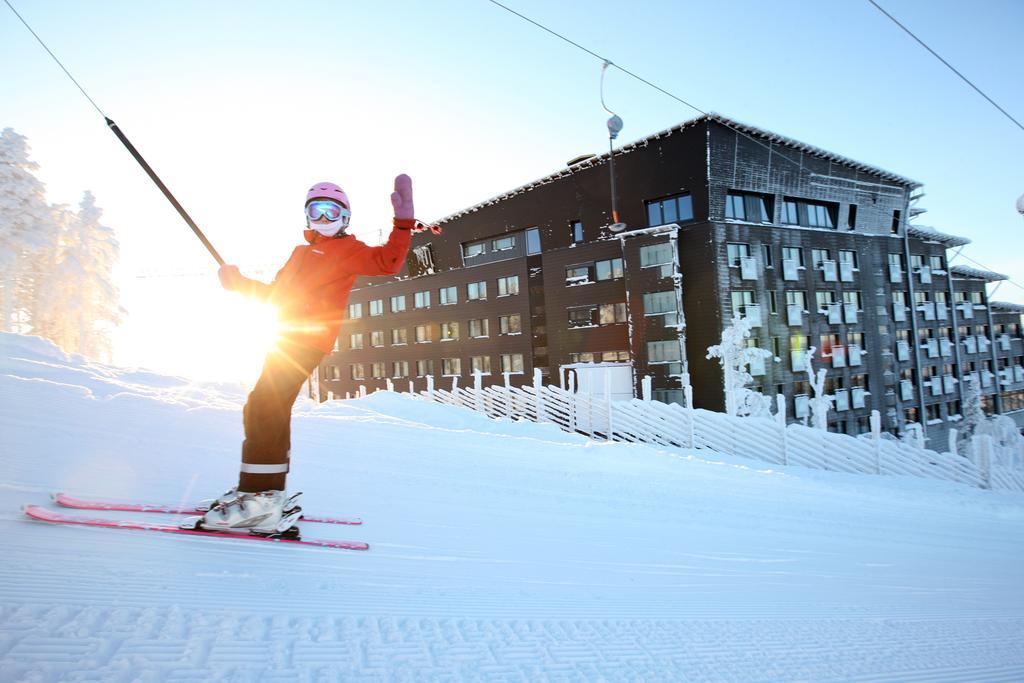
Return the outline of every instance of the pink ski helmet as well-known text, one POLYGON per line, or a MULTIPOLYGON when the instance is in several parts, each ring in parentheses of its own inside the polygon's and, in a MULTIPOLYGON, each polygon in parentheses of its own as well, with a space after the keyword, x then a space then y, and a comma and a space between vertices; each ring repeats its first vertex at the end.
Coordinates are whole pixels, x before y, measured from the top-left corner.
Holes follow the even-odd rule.
POLYGON ((313 185, 308 191, 306 201, 307 206, 312 201, 316 199, 331 199, 340 203, 351 211, 351 206, 347 195, 342 188, 333 183, 327 182, 320 182, 313 185))

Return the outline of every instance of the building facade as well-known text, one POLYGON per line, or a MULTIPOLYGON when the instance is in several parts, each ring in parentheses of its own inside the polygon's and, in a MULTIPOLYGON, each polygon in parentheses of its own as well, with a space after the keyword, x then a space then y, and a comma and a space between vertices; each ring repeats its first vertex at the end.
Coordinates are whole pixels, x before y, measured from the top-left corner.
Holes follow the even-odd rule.
POLYGON ((392 382, 401 389, 425 390, 427 375, 440 387, 456 380, 465 386, 479 369, 485 384, 529 382, 535 367, 552 383, 564 383, 574 363, 603 363, 629 370, 637 394, 643 377, 651 376, 655 400, 683 402, 683 382, 691 382, 696 407, 724 409, 722 368, 706 354, 736 314, 755 322, 749 343, 772 352, 773 360, 752 366, 756 390, 785 396, 790 420, 807 415, 810 390, 803 351, 815 347, 813 366, 827 368, 826 391, 836 398, 828 428, 849 434, 868 431, 871 410, 880 411, 884 428, 898 434, 909 424, 920 424, 930 439, 941 438, 960 418, 964 376, 978 376, 987 411, 1021 413, 1021 312, 989 305, 985 285, 1004 276, 946 264, 947 251, 969 241, 913 224, 918 182, 712 113, 635 142, 614 151, 619 214, 625 230, 611 230, 608 154, 575 160, 563 170, 444 218, 442 235, 416 234, 405 269, 398 277, 360 279, 351 293, 349 314, 335 350, 320 367, 321 396, 341 397, 392 382))

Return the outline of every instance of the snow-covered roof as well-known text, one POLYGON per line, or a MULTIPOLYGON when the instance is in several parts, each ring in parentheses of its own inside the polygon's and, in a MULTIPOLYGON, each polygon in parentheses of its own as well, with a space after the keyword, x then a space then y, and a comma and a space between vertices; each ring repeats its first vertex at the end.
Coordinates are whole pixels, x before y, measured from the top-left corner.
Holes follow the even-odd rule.
POLYGON ((990 308, 995 312, 1024 313, 1024 304, 1020 304, 1011 302, 997 301, 990 301, 990 308))
POLYGON ((915 225, 908 224, 907 227, 908 234, 923 240, 933 241, 941 243, 948 247, 955 247, 962 246, 972 243, 969 238, 943 233, 929 226, 915 225))
MULTIPOLYGON (((672 127, 627 144, 614 151, 617 156, 627 154, 639 148, 646 147, 651 141, 667 137, 673 134, 709 121, 714 121, 750 136, 764 139, 773 143, 786 145, 795 149, 852 167, 911 188, 921 187, 921 183, 885 170, 761 128, 756 127, 716 113, 710 112, 672 127)), ((610 153, 605 153, 588 157, 580 162, 449 215, 435 222, 440 225, 517 195, 558 180, 576 171, 602 164, 609 158, 610 153)))
POLYGON ((953 276, 964 278, 970 278, 983 279, 987 281, 996 281, 1010 279, 1007 275, 962 265, 954 265, 949 269, 953 276))

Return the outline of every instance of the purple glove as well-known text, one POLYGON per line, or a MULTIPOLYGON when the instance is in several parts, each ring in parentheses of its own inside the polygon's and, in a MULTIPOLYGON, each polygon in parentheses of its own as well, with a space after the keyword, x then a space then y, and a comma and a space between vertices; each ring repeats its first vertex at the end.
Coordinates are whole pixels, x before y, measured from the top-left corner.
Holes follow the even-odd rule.
POLYGON ((399 219, 410 220, 415 218, 412 189, 412 182, 410 177, 405 174, 400 174, 395 179, 395 190, 391 195, 391 199, 394 209, 394 218, 399 219))

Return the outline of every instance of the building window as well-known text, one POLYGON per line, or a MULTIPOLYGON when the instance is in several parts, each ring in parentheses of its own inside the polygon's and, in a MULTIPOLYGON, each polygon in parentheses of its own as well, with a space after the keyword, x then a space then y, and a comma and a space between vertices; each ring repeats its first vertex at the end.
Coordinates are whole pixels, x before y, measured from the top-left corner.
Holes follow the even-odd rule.
POLYGON ((575 265, 566 268, 566 285, 573 285, 584 284, 590 282, 590 265, 575 265))
POLYGON ((658 363, 677 362, 681 360, 679 341, 674 340, 667 341, 653 341, 647 343, 648 358, 648 362, 652 364, 658 363))
POLYGON ((391 329, 391 345, 407 345, 407 328, 391 329))
POLYGON ((513 234, 492 240, 491 245, 492 251, 501 251, 513 249, 515 246, 515 238, 513 234))
POLYGON ((402 312, 406 310, 406 303, 404 294, 398 296, 394 296, 390 298, 390 302, 391 312, 394 313, 402 312))
POLYGON ((728 192, 726 198, 726 210, 725 217, 729 219, 765 223, 770 223, 772 219, 771 200, 767 196, 754 193, 728 192))
POLYGON ((350 365, 351 373, 351 379, 356 380, 361 380, 365 379, 365 369, 363 363, 358 363, 350 365))
POLYGON ((623 323, 627 321, 626 303, 616 303, 614 304, 602 304, 599 308, 599 324, 604 325, 618 323, 623 323))
POLYGON ((580 353, 570 353, 569 356, 570 363, 576 364, 577 363, 590 363, 597 362, 597 358, 595 358, 595 354, 590 352, 584 352, 580 353))
POLYGON ((756 291, 744 290, 730 292, 730 296, 734 315, 740 313, 746 313, 746 306, 757 304, 756 291))
POLYGON ((652 399, 662 403, 671 404, 684 405, 684 392, 680 389, 652 389, 652 399))
POLYGON ((622 278, 624 273, 623 266, 623 260, 619 258, 609 260, 597 261, 595 264, 595 272, 597 281, 616 279, 622 278))
POLYGON ((838 254, 840 263, 849 263, 853 269, 858 268, 857 252, 850 250, 839 250, 838 254))
POLYGON ((647 213, 649 226, 662 225, 679 221, 688 221, 694 218, 692 203, 692 199, 689 193, 679 195, 647 203, 647 213))
POLYGON ((521 334, 521 318, 519 314, 509 314, 511 315, 499 316, 499 331, 501 335, 516 334, 521 334))
POLYGON ((583 241, 583 229, 582 222, 577 220, 570 223, 571 231, 572 229, 573 241, 575 243, 579 243, 583 241))
POLYGON ((382 315, 384 311, 383 306, 383 301, 384 300, 380 299, 369 301, 369 312, 370 316, 378 316, 382 315))
POLYGON ((453 305, 457 303, 457 288, 454 286, 439 288, 439 301, 441 305, 453 305))
POLYGON ((487 242, 486 240, 476 241, 477 242, 464 243, 462 246, 464 260, 485 254, 487 250, 486 248, 487 242))
POLYGON ((460 358, 444 358, 442 361, 442 374, 445 376, 456 376, 461 374, 461 362, 460 358))
POLYGON ((424 377, 433 375, 433 361, 429 359, 425 360, 416 360, 416 369, 417 377, 424 377))
POLYGON ((356 333, 350 335, 350 349, 360 349, 364 348, 364 338, 362 333, 356 333))
POLYGON ((930 267, 933 272, 937 271, 941 271, 945 269, 944 259, 942 255, 930 255, 929 258, 930 267))
POLYGON ((523 373, 524 369, 523 362, 523 354, 504 354, 500 356, 501 362, 501 371, 511 373, 523 373))
POLYGON ((785 295, 787 306, 792 305, 798 306, 801 311, 806 309, 806 293, 803 291, 786 291, 785 295))
POLYGON ((601 353, 600 360, 603 362, 629 362, 629 351, 605 351, 601 353))
POLYGON ((645 293, 643 297, 645 315, 653 315, 677 312, 677 305, 674 291, 665 291, 661 292, 645 293))
POLYGON ((578 307, 568 309, 568 323, 570 328, 583 327, 589 327, 594 325, 593 319, 596 307, 590 305, 586 306, 578 307))
POLYGON ((782 220, 785 224, 834 229, 838 210, 838 204, 826 202, 817 202, 786 198, 783 203, 782 220))
POLYGON ((498 294, 499 297, 504 296, 515 295, 519 293, 519 279, 518 275, 497 278, 498 294))
POLYGON ((901 210, 898 209, 893 211, 893 215, 891 227, 891 234, 898 234, 900 226, 901 220, 901 210))
POLYGON ((819 291, 815 292, 816 301, 818 310, 822 312, 827 312, 829 304, 836 303, 836 293, 830 289, 825 291, 819 291))
POLYGON ((486 317, 482 319, 473 319, 469 320, 469 337, 474 338, 484 338, 489 336, 489 321, 486 317))
POLYGON ((476 282, 467 284, 467 300, 484 300, 487 298, 486 287, 486 281, 476 282))
POLYGON ((811 249, 811 261, 813 269, 822 269, 825 261, 831 261, 829 250, 825 249, 811 249))
POLYGON ((428 289, 427 291, 416 292, 414 295, 414 306, 418 309, 429 308, 431 304, 431 293, 428 289))
POLYGON ((348 306, 348 314, 350 319, 358 319, 362 317, 362 303, 355 303, 348 306))
POLYGON ((384 378, 386 373, 385 363, 381 361, 371 363, 371 374, 373 378, 378 379, 384 378))
POLYGON ((641 267, 658 267, 660 277, 672 277, 674 269, 674 262, 671 242, 666 242, 657 244, 640 247, 640 253, 641 267))
POLYGON ((441 341, 459 340, 459 329, 458 322, 445 322, 440 324, 440 337, 441 341))
POLYGON ((526 231, 527 247, 527 254, 532 255, 541 253, 541 248, 540 231, 536 228, 531 228, 526 231))
POLYGON ((782 247, 782 256, 783 260, 789 260, 796 264, 796 266, 800 267, 804 266, 802 252, 802 248, 798 247, 782 247))
POLYGON ((383 330, 375 330, 370 333, 371 338, 370 342, 372 347, 384 347, 384 334, 383 330))
POLYGON ((769 314, 778 314, 777 301, 777 296, 776 291, 772 290, 768 290, 769 308, 769 314))
POLYGON ((860 291, 844 291, 842 294, 843 302, 847 304, 851 304, 855 306, 858 311, 862 310, 862 297, 860 291))
POLYGON ((475 356, 471 357, 471 369, 473 373, 478 371, 483 374, 491 374, 490 356, 475 356))
POLYGON ((415 326, 415 339, 417 343, 427 343, 431 342, 429 325, 424 324, 415 326))
POLYGON ((847 220, 847 226, 848 230, 854 230, 856 226, 857 208, 857 204, 851 204, 849 208, 847 220))
POLYGON ((741 258, 750 257, 750 249, 748 244, 727 243, 727 257, 729 266, 734 266, 739 267, 741 264, 741 258))
POLYGON ((746 220, 746 213, 744 207, 742 195, 729 192, 726 196, 726 204, 725 217, 729 219, 746 220))
POLYGON ((403 378, 408 377, 409 372, 408 369, 408 361, 394 361, 392 365, 392 378, 403 378))
POLYGON ((770 244, 762 244, 762 253, 764 261, 765 268, 773 268, 774 265, 772 248, 770 244))

